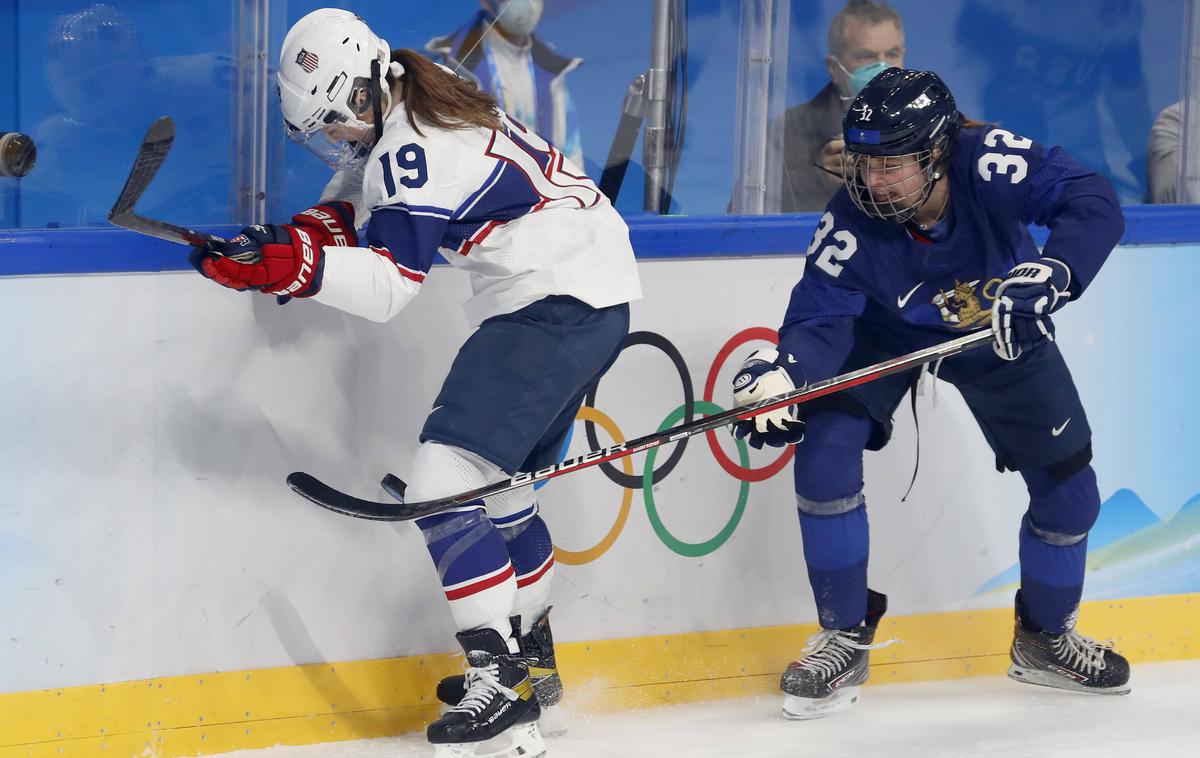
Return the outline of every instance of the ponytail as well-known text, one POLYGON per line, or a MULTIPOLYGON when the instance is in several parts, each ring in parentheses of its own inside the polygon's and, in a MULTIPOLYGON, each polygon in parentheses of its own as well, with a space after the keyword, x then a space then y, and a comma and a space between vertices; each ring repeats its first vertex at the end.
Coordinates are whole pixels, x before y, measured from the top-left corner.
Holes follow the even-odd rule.
MULTIPOLYGON (((489 94, 483 92, 473 83, 450 72, 409 48, 392 50, 391 60, 401 63, 405 71, 402 80, 404 87, 403 104, 408 122, 418 134, 423 134, 418 125, 418 120, 436 128, 457 130, 475 127, 499 129, 501 124, 496 102, 489 94)), ((390 86, 394 80, 390 73, 387 78, 390 86)))

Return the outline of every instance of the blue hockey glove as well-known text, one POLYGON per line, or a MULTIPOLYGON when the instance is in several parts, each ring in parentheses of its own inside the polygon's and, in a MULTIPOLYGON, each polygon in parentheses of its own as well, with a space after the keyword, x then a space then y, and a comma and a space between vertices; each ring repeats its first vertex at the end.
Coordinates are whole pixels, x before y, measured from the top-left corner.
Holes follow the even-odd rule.
POLYGON ((991 311, 991 328, 996 341, 993 347, 998 355, 1005 360, 1016 360, 1024 350, 1028 350, 1046 341, 1054 341, 1054 328, 1049 315, 1062 306, 1070 296, 1071 273, 1067 265, 1053 258, 1042 258, 1037 261, 1022 263, 1011 269, 996 289, 996 298, 991 311))
MULTIPOLYGON (((749 356, 734 379, 734 401, 737 406, 744 406, 794 390, 795 386, 790 375, 784 366, 785 362, 796 363, 792 355, 780 355, 775 349, 758 349, 749 356)), ((773 447, 780 447, 801 441, 804 436, 804 421, 799 418, 797 404, 759 414, 751 419, 738 421, 734 425, 732 434, 739 439, 748 437, 750 446, 760 450, 764 443, 773 447)))

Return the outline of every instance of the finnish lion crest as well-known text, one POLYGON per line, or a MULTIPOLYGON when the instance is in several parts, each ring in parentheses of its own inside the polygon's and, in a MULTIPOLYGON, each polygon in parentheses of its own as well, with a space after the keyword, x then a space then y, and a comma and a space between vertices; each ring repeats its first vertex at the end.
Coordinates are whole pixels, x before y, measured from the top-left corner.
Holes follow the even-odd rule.
POLYGON ((956 279, 952 289, 939 291, 930 301, 938 308, 943 321, 960 329, 966 329, 990 318, 991 310, 991 302, 995 300, 994 292, 1001 279, 997 277, 989 280, 984 284, 980 293, 975 294, 981 280, 963 282, 956 279), (980 295, 989 302, 985 309, 980 295))

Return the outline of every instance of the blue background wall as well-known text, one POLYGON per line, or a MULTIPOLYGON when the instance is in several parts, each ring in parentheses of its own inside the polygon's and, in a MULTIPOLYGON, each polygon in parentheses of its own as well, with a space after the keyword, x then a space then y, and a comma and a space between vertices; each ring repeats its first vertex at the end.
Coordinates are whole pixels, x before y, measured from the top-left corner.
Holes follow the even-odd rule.
MULTIPOLYGON (((0 86, 0 128, 30 132, 39 140, 40 164, 26 180, 0 179, 0 228, 99 224, 118 191, 144 129, 155 116, 169 112, 179 124, 179 143, 142 207, 182 223, 231 223, 230 171, 234 90, 230 6, 227 0, 110 0, 108 6, 74 0, 0 0, 0 58, 13 73, 0 86), (14 194, 18 186, 22 196, 19 219, 14 194), (64 23, 75 36, 63 42, 64 23)), ((1179 97, 1185 0, 1090 0, 1046 4, 1031 0, 948 0, 936 3, 896 0, 906 25, 909 66, 938 70, 956 92, 963 110, 1044 142, 1059 143, 1114 180, 1124 203, 1139 203, 1144 187, 1144 147, 1153 115, 1179 97)), ((723 213, 732 186, 739 3, 735 0, 691 0, 687 142, 676 188, 676 211, 687 214, 723 213)), ((581 119, 587 168, 594 176, 608 151, 627 84, 648 65, 650 38, 648 0, 548 0, 538 34, 586 63, 569 76, 581 119)), ((477 0, 447 0, 435 4, 363 0, 338 4, 363 15, 392 45, 422 48, 431 37, 448 33, 476 12, 477 0)), ((793 0, 789 58, 789 105, 806 101, 825 83, 826 28, 843 0, 793 0)), ((272 161, 271 214, 287 215, 312 201, 329 175, 322 164, 285 141, 275 127, 281 161, 272 161)), ((286 26, 326 1, 274 2, 270 61, 276 59, 286 26)), ((633 167, 617 205, 625 212, 636 212, 641 206, 640 168, 633 167)))

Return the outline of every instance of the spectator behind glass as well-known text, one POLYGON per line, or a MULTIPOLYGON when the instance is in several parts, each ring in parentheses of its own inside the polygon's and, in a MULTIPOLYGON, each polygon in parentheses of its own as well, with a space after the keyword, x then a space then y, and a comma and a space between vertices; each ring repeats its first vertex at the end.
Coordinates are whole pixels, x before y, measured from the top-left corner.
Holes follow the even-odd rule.
POLYGON ((38 169, 22 182, 22 226, 33 228, 102 224, 123 185, 146 128, 158 117, 168 113, 176 120, 178 132, 170 159, 141 206, 148 215, 160 214, 184 224, 223 223, 230 219, 228 176, 230 148, 229 105, 235 74, 230 57, 217 54, 153 57, 146 52, 140 31, 129 17, 109 4, 99 3, 56 17, 49 27, 45 50, 46 81, 58 109, 40 120, 31 132, 39 149, 38 169))
POLYGON ((905 53, 903 25, 900 15, 890 5, 872 0, 852 0, 832 19, 828 32, 828 54, 824 59, 831 81, 809 102, 788 109, 773 129, 773 140, 781 139, 783 174, 781 188, 781 212, 820 212, 841 185, 842 119, 853 97, 879 72, 890 67, 903 67, 905 53))
POLYGON ((1176 102, 1160 112, 1151 129, 1147 151, 1147 178, 1148 182, 1146 202, 1156 204, 1173 204, 1179 202, 1178 193, 1181 162, 1182 102, 1176 102))
POLYGON ((1073 2, 1046 2, 1042 0, 965 0, 954 30, 966 72, 976 68, 981 75, 982 110, 998 123, 1020 124, 1024 135, 1044 143, 1061 145, 1088 168, 1110 178, 1122 203, 1139 203, 1145 195, 1145 139, 1153 122, 1140 43, 1144 24, 1143 3, 1139 0, 1077 0, 1073 2))
POLYGON ((582 63, 582 59, 563 56, 553 46, 533 34, 543 10, 543 0, 480 0, 481 10, 451 34, 431 40, 425 50, 436 60, 462 75, 476 80, 481 89, 493 96, 504 111, 550 141, 580 167, 584 166, 581 138, 576 111, 565 81, 565 75, 582 63))

